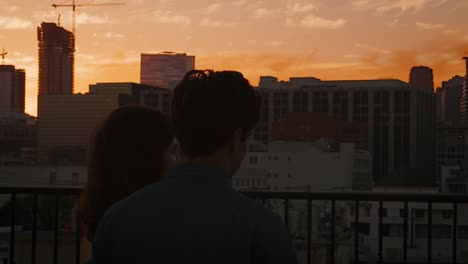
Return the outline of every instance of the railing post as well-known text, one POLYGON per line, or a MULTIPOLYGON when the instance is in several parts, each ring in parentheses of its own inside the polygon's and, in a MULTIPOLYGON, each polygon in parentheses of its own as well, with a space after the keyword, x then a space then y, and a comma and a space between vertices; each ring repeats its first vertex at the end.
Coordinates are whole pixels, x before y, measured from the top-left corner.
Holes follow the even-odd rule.
POLYGON ((36 253, 37 233, 37 220, 38 200, 38 195, 36 192, 33 196, 33 210, 32 214, 33 218, 32 227, 32 239, 31 258, 31 264, 35 264, 36 262, 36 253))
POLYGON ((58 245, 59 235, 60 215, 60 195, 57 193, 55 196, 55 214, 54 233, 54 237, 53 256, 53 264, 57 264, 58 262, 58 245))
POLYGON ((75 262, 76 264, 80 264, 81 250, 81 241, 82 237, 81 230, 81 225, 78 210, 74 210, 76 211, 76 217, 75 215, 76 223, 75 233, 76 245, 76 251, 75 262))
POLYGON ((289 199, 284 199, 284 215, 285 213, 284 219, 286 227, 287 227, 288 233, 290 233, 289 222, 289 199))
POLYGON ((15 212, 16 202, 16 193, 12 193, 11 196, 11 209, 10 213, 11 213, 10 233, 9 257, 10 263, 11 264, 15 264, 15 228, 16 224, 15 221, 16 221, 15 217, 16 211, 15 212))
POLYGON ((311 238, 312 228, 312 217, 311 215, 312 201, 313 200, 309 199, 307 201, 307 263, 310 264, 311 262, 311 242, 312 236, 311 238))
POLYGON ((453 218, 452 237, 452 263, 455 264, 457 263, 457 238, 458 240, 457 233, 457 225, 458 211, 458 207, 456 202, 454 202, 453 205, 453 212, 452 216, 453 218))
POLYGON ((432 263, 432 202, 428 202, 428 243, 428 248, 427 252, 428 256, 427 255, 428 259, 427 263, 430 264, 432 263))
POLYGON ((383 263, 383 202, 381 199, 379 202, 378 218, 379 216, 379 238, 378 236, 379 242, 378 241, 379 248, 378 256, 379 260, 379 263, 383 263))
POLYGON ((409 215, 408 208, 408 201, 404 201, 404 231, 403 250, 403 263, 406 264, 407 262, 407 257, 408 239, 408 213, 409 215))
POLYGON ((335 262, 335 248, 336 240, 335 235, 336 229, 335 225, 336 223, 335 219, 336 217, 336 200, 332 200, 331 205, 331 263, 334 264, 335 262))
POLYGON ((355 255, 354 263, 357 264, 359 263, 359 231, 360 222, 359 224, 360 208, 360 202, 361 201, 357 200, 355 202, 354 208, 355 206, 355 228, 354 232, 355 238, 354 243, 355 243, 354 247, 355 255))

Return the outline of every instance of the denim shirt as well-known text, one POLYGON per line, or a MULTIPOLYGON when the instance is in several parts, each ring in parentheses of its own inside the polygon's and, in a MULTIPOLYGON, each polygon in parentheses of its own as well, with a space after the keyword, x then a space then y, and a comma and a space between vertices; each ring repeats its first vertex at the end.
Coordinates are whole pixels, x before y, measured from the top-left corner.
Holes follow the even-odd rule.
POLYGON ((231 186, 231 178, 221 169, 200 165, 186 164, 175 167, 159 182, 144 188, 112 206, 102 219, 94 238, 92 263, 119 263, 218 263, 297 263, 297 258, 287 230, 280 218, 256 202, 234 191, 231 186))

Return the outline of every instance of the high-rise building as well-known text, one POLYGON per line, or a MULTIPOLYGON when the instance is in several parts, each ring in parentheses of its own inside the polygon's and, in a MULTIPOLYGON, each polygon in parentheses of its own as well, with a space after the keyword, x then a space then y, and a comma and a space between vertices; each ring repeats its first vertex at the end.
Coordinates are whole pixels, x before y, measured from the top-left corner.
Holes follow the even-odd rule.
POLYGON ((461 188, 458 183, 462 182, 466 184, 468 181, 468 147, 468 132, 467 128, 448 126, 446 127, 437 127, 436 148, 436 178, 440 180, 441 185, 444 184, 443 176, 444 168, 451 167, 457 167, 457 175, 452 183, 455 189, 459 189, 460 192, 465 193, 467 192, 466 186, 461 188))
POLYGON ((444 124, 453 127, 460 126, 461 114, 460 108, 463 91, 463 86, 464 78, 459 76, 455 76, 449 80, 442 83, 441 93, 440 97, 441 103, 442 120, 444 124))
POLYGON ((54 23, 47 23, 43 22, 37 30, 38 34, 39 58, 39 78, 38 82, 39 86, 39 95, 64 94, 73 94, 74 84, 74 60, 75 40, 73 34, 62 27, 58 26, 54 23))
POLYGON ((15 69, 15 66, 11 65, 0 65, 0 112, 13 112, 24 113, 25 105, 25 71, 22 69, 15 69))
POLYGON ((436 117, 436 121, 438 125, 444 122, 445 116, 445 93, 443 89, 444 88, 438 87, 435 92, 435 96, 436 104, 435 102, 436 117))
POLYGON ((25 109, 25 94, 26 78, 26 74, 24 69, 16 69, 15 72, 15 88, 13 94, 13 112, 24 113, 25 109))
POLYGON ((85 164, 85 155, 86 151, 92 131, 103 118, 112 111, 120 106, 128 104, 139 104, 162 111, 166 113, 169 111, 169 90, 156 87, 134 83, 98 83, 90 86, 90 92, 86 94, 53 95, 39 96, 38 127, 38 161, 42 164, 67 165, 81 165, 85 164))
MULTIPOLYGON (((289 82, 279 82, 271 77, 266 80, 261 77, 260 86, 258 90, 262 98, 262 107, 260 121, 253 135, 254 139, 261 141, 266 144, 272 139, 272 126, 274 122, 287 118, 288 112, 316 112, 325 114, 341 122, 366 122, 368 129, 368 150, 372 155, 374 179, 391 176, 402 171, 426 170, 433 174, 435 134, 435 105, 434 92, 430 88, 414 87, 409 84, 399 80, 367 80, 345 81, 322 81, 318 79, 291 78, 289 82)), ((322 124, 316 124, 317 128, 322 124)))
POLYGON ((464 78, 463 89, 463 90, 460 108, 461 112, 461 124, 465 126, 468 126, 468 57, 464 57, 463 59, 465 60, 466 64, 466 74, 464 78))
POLYGON ((174 88, 187 72, 195 68, 195 56, 191 56, 184 53, 163 52, 158 54, 141 54, 141 78, 140 83, 165 88, 174 88))
POLYGON ((433 92, 434 88, 433 75, 433 71, 431 68, 423 66, 419 66, 417 67, 413 67, 410 72, 410 75, 409 82, 413 87, 431 92, 433 92))

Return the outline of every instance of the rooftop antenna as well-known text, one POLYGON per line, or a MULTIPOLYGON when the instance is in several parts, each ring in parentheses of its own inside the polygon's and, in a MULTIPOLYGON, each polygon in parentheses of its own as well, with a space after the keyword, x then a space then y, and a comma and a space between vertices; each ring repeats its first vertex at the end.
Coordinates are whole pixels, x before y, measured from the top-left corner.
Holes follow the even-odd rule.
POLYGON ((2 58, 2 64, 4 64, 5 57, 8 53, 3 47, 2 49, 2 53, 1 51, 0 55, 2 58))
POLYGON ((61 23, 61 15, 59 12, 58 17, 58 23, 57 24, 60 28, 61 24, 60 21, 61 23))

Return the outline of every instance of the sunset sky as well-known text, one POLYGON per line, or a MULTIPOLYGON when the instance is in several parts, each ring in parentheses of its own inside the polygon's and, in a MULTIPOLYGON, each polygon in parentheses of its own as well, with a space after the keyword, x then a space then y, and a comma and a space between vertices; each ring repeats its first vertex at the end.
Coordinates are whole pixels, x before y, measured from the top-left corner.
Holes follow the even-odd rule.
MULTIPOLYGON (((240 70, 256 86, 260 75, 272 75, 284 79, 294 76, 312 76, 324 79, 352 79, 397 78, 407 82, 410 68, 416 65, 425 65, 434 68, 436 86, 455 75, 464 75, 464 64, 461 58, 468 49, 468 0, 276 0, 252 1, 242 0, 224 1, 202 0, 115 0, 115 2, 126 2, 125 6, 99 7, 83 7, 77 9, 77 45, 75 79, 75 92, 87 92, 89 84, 99 82, 130 81, 139 82, 140 53, 167 51, 184 52, 196 56, 196 68, 240 70)), ((56 10, 51 5, 55 3, 71 3, 71 0, 0 0, 0 50, 3 46, 9 53, 5 62, 26 69, 27 79, 26 112, 35 115, 37 106, 37 44, 36 27, 42 22, 56 22, 60 12, 63 27, 71 30, 71 12, 69 8, 56 10)), ((76 0, 77 4, 84 3, 104 3, 108 0, 76 0)))

